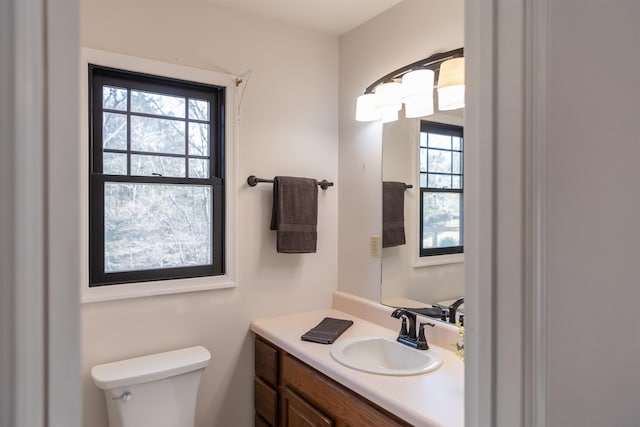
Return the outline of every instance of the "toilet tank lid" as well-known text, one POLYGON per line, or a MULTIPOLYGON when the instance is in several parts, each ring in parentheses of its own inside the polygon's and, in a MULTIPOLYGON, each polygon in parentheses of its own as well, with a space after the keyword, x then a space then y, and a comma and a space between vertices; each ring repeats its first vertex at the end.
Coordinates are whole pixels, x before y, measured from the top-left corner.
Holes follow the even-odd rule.
POLYGON ((208 350, 200 345, 193 347, 143 356, 94 366, 90 371, 95 384, 102 389, 109 389, 153 381, 189 372, 207 367, 211 356, 208 350))

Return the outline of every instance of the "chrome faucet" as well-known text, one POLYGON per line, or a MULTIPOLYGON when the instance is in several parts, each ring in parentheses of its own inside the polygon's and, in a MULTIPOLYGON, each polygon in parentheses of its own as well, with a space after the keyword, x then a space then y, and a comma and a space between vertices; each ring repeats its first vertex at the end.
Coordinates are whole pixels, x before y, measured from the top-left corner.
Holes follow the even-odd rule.
POLYGON ((455 324, 457 320, 456 317, 457 309, 458 309, 460 305, 464 303, 464 297, 461 297, 451 304, 448 309, 449 311, 449 322, 453 324, 455 324))
POLYGON ((425 336, 424 329, 426 325, 433 327, 436 325, 435 324, 426 322, 425 323, 421 322, 419 330, 416 334, 416 314, 408 311, 403 308, 398 308, 392 312, 391 316, 395 318, 402 318, 402 324, 400 332, 398 336, 397 341, 408 346, 421 350, 427 350, 429 347, 425 336), (407 320, 409 323, 409 327, 407 331, 407 320))

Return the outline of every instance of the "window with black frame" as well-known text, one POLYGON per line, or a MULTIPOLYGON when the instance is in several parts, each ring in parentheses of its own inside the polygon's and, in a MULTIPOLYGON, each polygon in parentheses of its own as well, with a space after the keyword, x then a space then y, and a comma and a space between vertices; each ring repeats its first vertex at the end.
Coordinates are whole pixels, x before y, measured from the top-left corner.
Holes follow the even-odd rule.
POLYGON ((220 87, 89 65, 90 139, 89 240, 90 286, 220 275, 224 273, 224 186, 223 182, 224 122, 224 88, 220 87))
POLYGON ((420 257, 463 253, 463 154, 464 150, 463 137, 463 127, 427 121, 421 121, 420 144, 419 150, 420 166, 420 257))

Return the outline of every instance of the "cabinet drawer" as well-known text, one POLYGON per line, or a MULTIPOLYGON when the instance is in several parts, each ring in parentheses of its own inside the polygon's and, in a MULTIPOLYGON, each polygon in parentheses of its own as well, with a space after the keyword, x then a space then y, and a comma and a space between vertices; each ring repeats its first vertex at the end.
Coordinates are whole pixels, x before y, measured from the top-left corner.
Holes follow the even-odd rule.
POLYGON ((270 344, 256 336, 255 343, 255 374, 268 384, 275 388, 278 386, 278 350, 270 344))
MULTIPOLYGON (((263 419, 271 426, 278 426, 278 392, 258 378, 254 378, 254 406, 256 414, 263 419)), ((255 425, 259 425, 257 421, 255 425)))

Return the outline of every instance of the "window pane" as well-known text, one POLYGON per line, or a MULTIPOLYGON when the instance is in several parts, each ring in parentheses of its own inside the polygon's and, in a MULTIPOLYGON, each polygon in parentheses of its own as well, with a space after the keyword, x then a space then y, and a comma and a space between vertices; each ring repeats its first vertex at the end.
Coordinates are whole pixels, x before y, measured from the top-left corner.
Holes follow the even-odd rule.
POLYGON ((462 177, 460 176, 452 176, 452 188, 457 189, 462 189, 462 177))
POLYGON ((420 135, 420 143, 419 141, 420 147, 426 147, 427 145, 427 140, 428 134, 425 132, 421 132, 420 135))
POLYGON ((103 108, 123 111, 127 111, 127 89, 119 88, 108 86, 103 86, 103 108))
POLYGON ((127 155, 122 153, 114 153, 104 152, 103 155, 103 174, 112 175, 127 175, 127 155))
POLYGON ((207 265, 212 264, 211 244, 212 234, 211 211, 211 186, 200 186, 120 183, 107 182, 104 189, 105 217, 104 221, 105 233, 104 263, 106 273, 139 270, 157 269, 190 266, 207 265))
POLYGON ((189 119, 196 120, 209 121, 209 102, 207 101, 197 100, 193 99, 189 99, 189 119))
POLYGON ((423 193, 423 248, 441 248, 446 247, 459 246, 463 244, 461 235, 460 222, 462 214, 461 207, 462 195, 457 193, 423 193))
POLYGON ((452 138, 452 147, 454 150, 463 151, 462 138, 455 136, 453 137, 452 138))
POLYGON ((430 149, 428 151, 428 171, 432 172, 451 173, 451 151, 434 150, 430 149))
POLYGON ((131 155, 131 175, 144 176, 152 176, 152 175, 168 177, 185 177, 185 159, 181 158, 160 156, 131 155))
POLYGON ((419 158, 420 164, 420 172, 427 172, 427 152, 428 150, 424 148, 420 148, 419 152, 420 160, 419 158))
POLYGON ((205 156, 209 156, 209 124, 189 123, 189 154, 192 155, 205 156))
POLYGON ((189 159, 189 178, 209 178, 209 161, 204 159, 189 159))
POLYGON ((135 116, 131 116, 131 149, 137 151, 173 154, 185 154, 185 121, 163 119, 135 116))
POLYGON ((451 175, 446 175, 428 174, 428 181, 426 187, 431 188, 451 188, 451 175))
POLYGON ((452 152, 452 173, 457 174, 461 174, 462 169, 462 165, 461 158, 462 158, 461 153, 457 152, 452 152))
POLYGON ((125 114, 113 113, 105 113, 103 115, 103 148, 108 149, 113 149, 126 150, 127 146, 127 117, 125 114))
POLYGON ((451 149, 451 136, 438 134, 434 133, 428 133, 428 145, 430 148, 434 148, 451 149))
POLYGON ((131 111, 141 113, 165 116, 184 118, 185 116, 185 98, 135 90, 131 90, 131 111))
POLYGON ((426 188, 427 186, 427 174, 421 173, 420 176, 420 187, 426 188))

